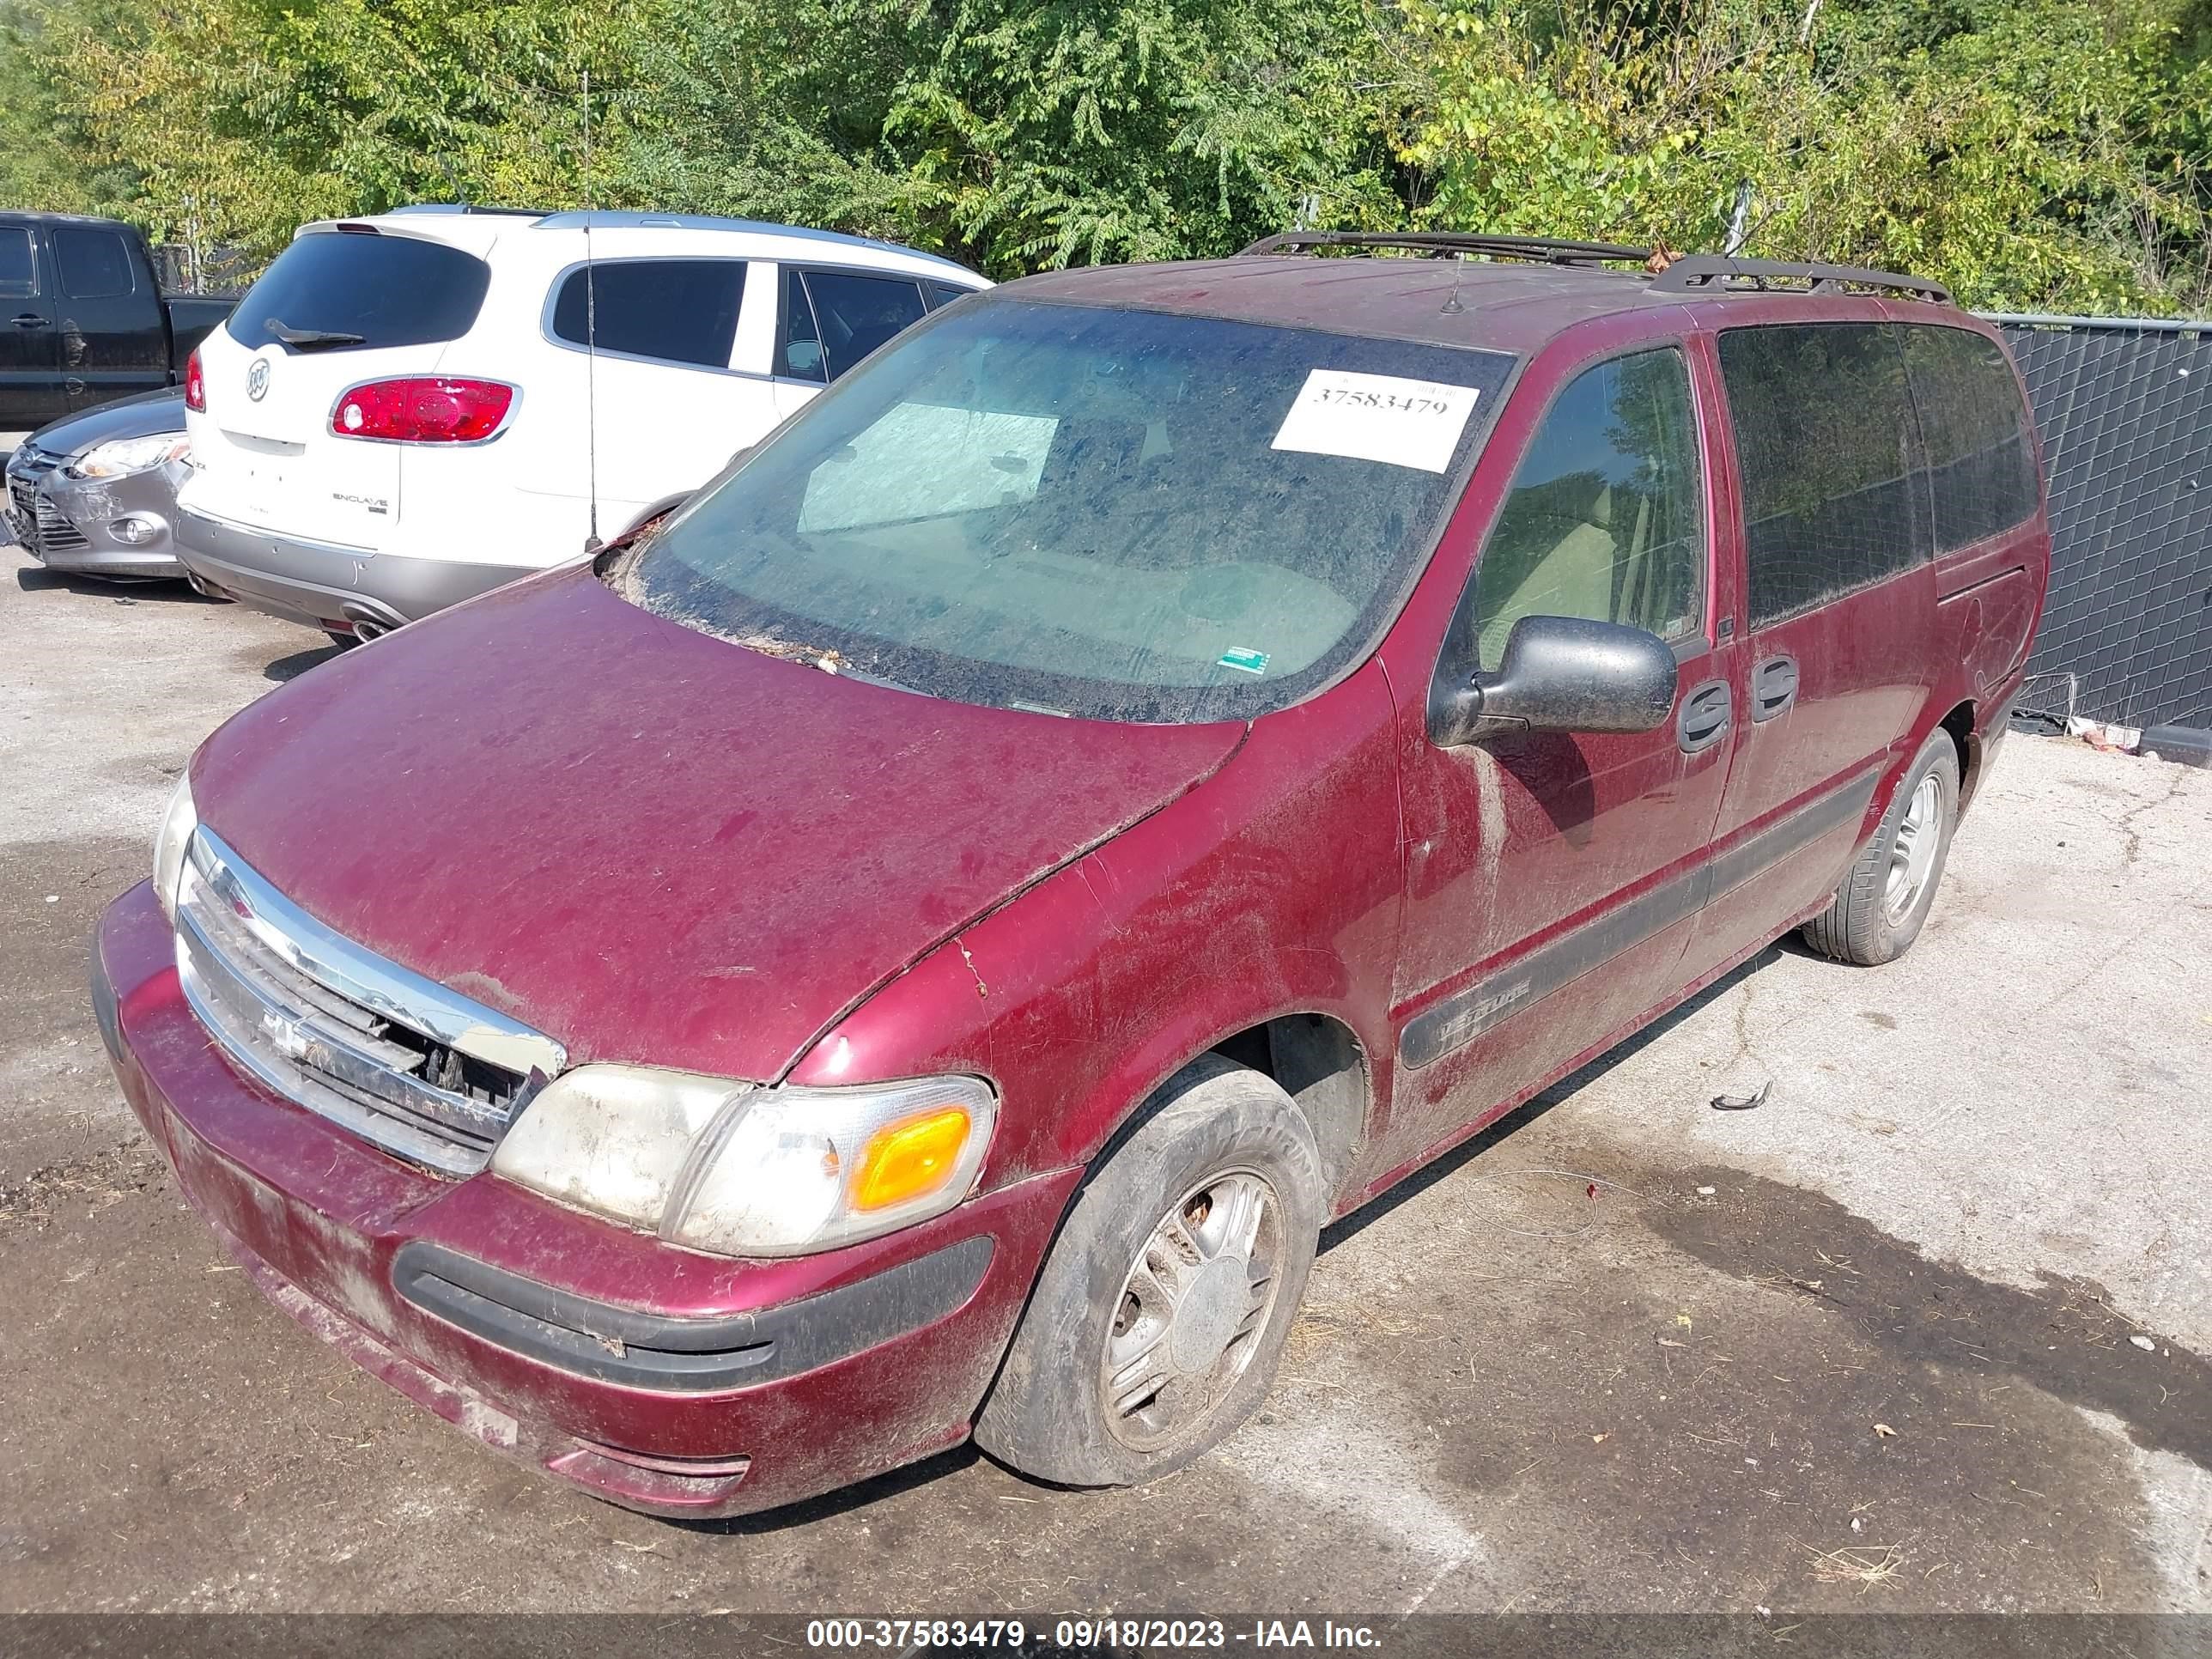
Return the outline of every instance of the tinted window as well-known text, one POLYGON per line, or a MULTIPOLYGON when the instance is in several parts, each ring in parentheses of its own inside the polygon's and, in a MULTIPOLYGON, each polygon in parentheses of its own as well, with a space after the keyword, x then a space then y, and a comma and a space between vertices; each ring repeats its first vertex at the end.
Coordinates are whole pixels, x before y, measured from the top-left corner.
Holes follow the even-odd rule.
POLYGON ((1286 704, 1355 662, 1401 603, 1513 360, 1504 355, 1192 317, 992 300, 959 306, 904 337, 812 403, 780 436, 686 507, 618 578, 625 593, 658 615, 779 653, 837 653, 847 670, 954 700, 1136 721, 1239 719, 1286 704))
POLYGON ((37 293, 35 253, 30 230, 15 227, 0 227, 0 296, 28 297, 37 293))
POLYGON ((1481 666, 1496 668, 1513 624, 1524 616, 1549 615, 1629 623, 1671 640, 1696 631, 1702 621, 1705 552, 1698 434, 1686 365, 1680 350, 1670 348, 1607 361, 1583 372, 1556 399, 1519 466, 1478 567, 1475 614, 1481 666))
POLYGON ((88 299, 127 296, 136 289, 134 265, 123 237, 116 232, 58 227, 52 234, 62 293, 71 298, 88 299))
POLYGON ((951 303, 971 290, 967 289, 941 283, 924 283, 925 293, 929 307, 933 310, 951 303))
POLYGON ((1930 467, 1936 545, 1946 552, 2013 527, 2033 514, 2041 499, 2031 431, 2014 376, 1997 344, 1984 337, 1961 329, 1917 325, 1904 331, 1905 356, 1930 467))
POLYGON ((552 328, 556 338, 581 345, 593 339, 599 349, 668 362, 716 368, 728 368, 747 268, 741 261, 714 259, 638 259, 605 263, 568 273, 556 300, 552 328))
POLYGON ((1901 571, 1931 550, 1925 474, 1897 328, 1878 325, 1835 324, 1733 329, 1720 335, 1720 356, 1741 474, 1752 624, 1758 627, 1901 571))
POLYGON ((800 274, 788 269, 784 273, 783 315, 780 329, 777 364, 775 372, 788 377, 818 381, 826 380, 823 355, 811 305, 800 274))
POLYGON ((819 270, 795 274, 787 299, 787 372, 815 378, 835 379, 925 314, 920 283, 911 280, 819 270), (806 360, 803 349, 794 356, 789 347, 809 340, 817 344, 817 368, 811 375, 796 365, 806 360), (808 307, 810 314, 803 319, 797 313, 799 307, 808 307), (803 285, 804 295, 793 297, 803 285))
POLYGON ((251 349, 274 343, 273 323, 289 329, 360 337, 359 345, 373 349, 446 342, 459 337, 473 325, 489 282, 489 269, 483 261, 458 249, 411 236, 317 231, 297 238, 251 289, 226 325, 234 339, 251 349))

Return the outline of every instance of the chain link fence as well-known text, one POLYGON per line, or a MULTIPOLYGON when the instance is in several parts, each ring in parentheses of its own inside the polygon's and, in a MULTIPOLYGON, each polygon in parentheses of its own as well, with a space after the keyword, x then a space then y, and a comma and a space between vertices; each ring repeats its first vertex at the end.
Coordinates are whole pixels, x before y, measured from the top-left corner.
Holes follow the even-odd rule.
POLYGON ((2054 556, 2048 605, 2033 647, 2022 709, 2055 716, 2074 714, 2136 726, 2163 724, 2212 726, 2212 324, 2046 317, 1994 316, 2023 372, 2044 441, 2054 556))

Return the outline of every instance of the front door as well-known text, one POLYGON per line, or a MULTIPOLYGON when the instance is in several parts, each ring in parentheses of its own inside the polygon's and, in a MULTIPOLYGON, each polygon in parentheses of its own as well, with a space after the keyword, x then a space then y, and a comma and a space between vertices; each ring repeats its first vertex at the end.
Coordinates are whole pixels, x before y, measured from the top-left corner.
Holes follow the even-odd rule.
POLYGON ((1417 744, 1401 763, 1409 884, 1395 995, 1399 1068, 1384 1169, 1464 1133, 1670 994, 1702 888, 1705 843, 1719 806, 1734 734, 1734 712, 1707 623, 1712 600, 1706 477, 1690 362, 1679 343, 1643 346, 1579 369, 1553 400, 1522 453, 1437 666, 1439 676, 1494 668, 1513 623, 1526 616, 1556 615, 1635 624, 1673 643, 1680 665, 1676 709, 1663 726, 1641 734, 1518 732, 1447 749, 1417 744))
POLYGON ((42 276, 37 229, 27 222, 0 217, 0 432, 35 428, 64 412, 66 400, 58 383, 57 343, 50 281, 42 276))

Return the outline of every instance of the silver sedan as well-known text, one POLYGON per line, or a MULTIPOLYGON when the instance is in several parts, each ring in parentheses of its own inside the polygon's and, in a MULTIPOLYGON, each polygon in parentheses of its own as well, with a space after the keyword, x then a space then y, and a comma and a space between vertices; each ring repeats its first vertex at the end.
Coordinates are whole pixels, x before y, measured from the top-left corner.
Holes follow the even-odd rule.
POLYGON ((34 433, 16 449, 5 468, 4 508, 15 537, 34 558, 57 570, 113 579, 183 579, 186 573, 175 556, 172 537, 176 492, 189 467, 181 391, 167 389, 125 398, 54 422, 34 433))

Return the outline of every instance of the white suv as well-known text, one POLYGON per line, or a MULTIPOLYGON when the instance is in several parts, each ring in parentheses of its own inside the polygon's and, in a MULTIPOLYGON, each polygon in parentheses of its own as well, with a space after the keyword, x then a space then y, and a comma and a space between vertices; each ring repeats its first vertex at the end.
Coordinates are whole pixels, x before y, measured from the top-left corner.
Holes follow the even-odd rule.
POLYGON ((737 221, 599 210, 548 215, 417 207, 368 219, 308 224, 191 360, 185 382, 194 471, 179 493, 179 550, 198 587, 349 638, 367 638, 611 539, 678 502, 880 343, 987 280, 945 259, 857 237, 737 221))

